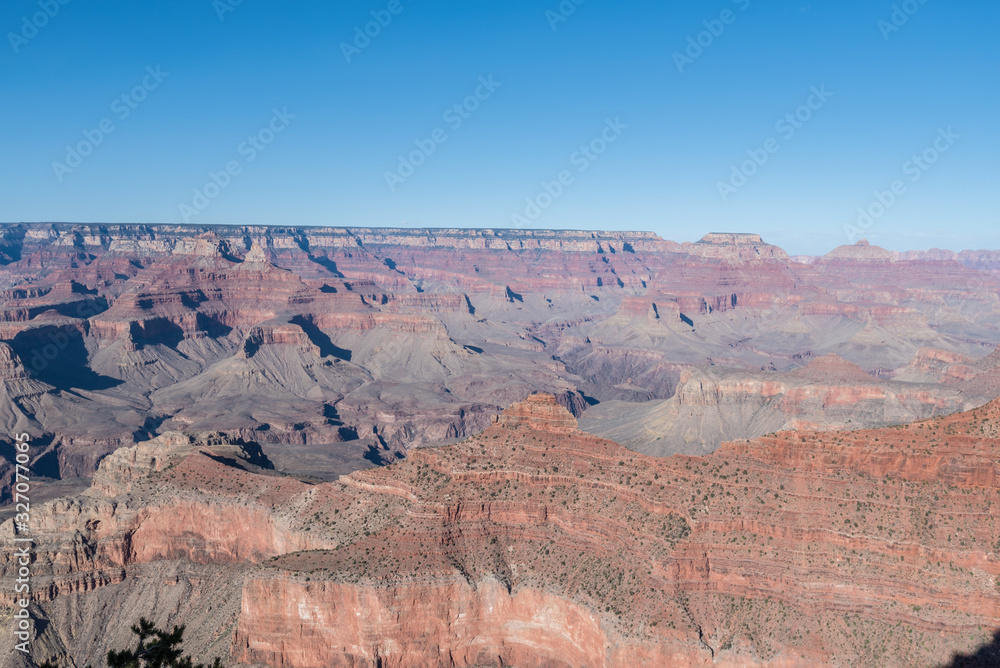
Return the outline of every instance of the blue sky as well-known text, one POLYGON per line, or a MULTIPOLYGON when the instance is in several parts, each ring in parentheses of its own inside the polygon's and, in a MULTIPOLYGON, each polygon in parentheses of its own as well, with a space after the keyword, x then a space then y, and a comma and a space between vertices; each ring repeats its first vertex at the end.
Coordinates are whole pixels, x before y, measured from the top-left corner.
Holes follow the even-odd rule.
POLYGON ((780 2, 758 0, 525 2, 402 0, 299 2, 215 0, 159 1, 8 0, 0 9, 0 75, 4 122, 0 129, 0 221, 179 222, 282 225, 512 227, 652 230, 671 240, 695 240, 708 231, 754 231, 794 253, 821 253, 862 235, 891 249, 1000 247, 995 198, 1000 147, 1000 40, 996 40, 1000 3, 925 1, 780 2), (911 162, 926 151, 933 164, 911 162))

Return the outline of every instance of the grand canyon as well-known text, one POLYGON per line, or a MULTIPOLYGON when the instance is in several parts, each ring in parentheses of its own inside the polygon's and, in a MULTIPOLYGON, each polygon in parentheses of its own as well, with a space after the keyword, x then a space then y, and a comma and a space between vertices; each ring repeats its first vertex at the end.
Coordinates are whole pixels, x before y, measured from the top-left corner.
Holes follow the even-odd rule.
POLYGON ((33 576, 30 611, 37 634, 30 655, 5 649, 2 666, 98 665, 109 650, 126 646, 137 618, 186 627, 184 649, 200 660, 247 667, 588 666, 903 666, 994 665, 1000 607, 1000 251, 888 251, 861 240, 819 256, 792 256, 753 233, 714 233, 694 243, 676 243, 645 232, 75 224, 0 225, 0 612, 13 627, 17 562, 15 434, 31 436, 33 576))

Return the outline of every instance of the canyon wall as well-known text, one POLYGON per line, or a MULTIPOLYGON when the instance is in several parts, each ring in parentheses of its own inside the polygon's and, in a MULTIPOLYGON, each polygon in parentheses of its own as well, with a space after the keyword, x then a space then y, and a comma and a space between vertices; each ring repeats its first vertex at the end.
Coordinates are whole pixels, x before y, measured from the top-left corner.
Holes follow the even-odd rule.
POLYGON ((1000 281, 988 261, 931 254, 903 256, 860 243, 803 264, 754 234, 713 233, 694 244, 676 244, 642 232, 368 229, 230 226, 17 224, 0 226, 0 420, 0 504, 9 499, 9 434, 22 429, 47 448, 36 468, 52 479, 90 476, 107 453, 168 432, 215 432, 286 448, 292 456, 326 447, 331 474, 392 460, 421 445, 464 438, 487 427, 493 414, 536 391, 551 392, 579 418, 588 406, 600 407, 587 427, 644 452, 709 452, 726 439, 756 436, 793 425, 833 428, 885 425, 980 405, 1000 393, 991 368, 972 367, 1000 345, 1000 281), (869 375, 831 384, 796 372, 833 353, 869 375), (927 350, 968 360, 955 376, 916 376, 915 367, 927 350), (765 402, 753 387, 784 387, 780 398, 765 402), (832 392, 841 410, 822 410, 832 392))
MULTIPOLYGON (((61 657, 90 660, 124 641, 127 614, 145 614, 162 625, 190 620, 187 647, 198 656, 222 655, 236 665, 285 667, 546 665, 551 666, 901 666, 941 664, 988 641, 1000 624, 999 404, 899 427, 845 432, 784 432, 760 439, 731 442, 706 457, 647 457, 578 430, 571 414, 550 395, 534 395, 508 409, 484 432, 451 445, 418 449, 391 466, 352 473, 330 483, 311 484, 274 472, 252 444, 234 444, 218 433, 191 439, 172 433, 104 460, 86 496, 49 502, 37 511, 34 615, 43 622, 36 660, 61 657), (179 598, 202 587, 216 587, 217 596, 179 598)), ((8 585, 14 573, 10 561, 0 564, 0 584, 8 585)), ((10 548, 13 525, 0 526, 0 541, 10 548)))

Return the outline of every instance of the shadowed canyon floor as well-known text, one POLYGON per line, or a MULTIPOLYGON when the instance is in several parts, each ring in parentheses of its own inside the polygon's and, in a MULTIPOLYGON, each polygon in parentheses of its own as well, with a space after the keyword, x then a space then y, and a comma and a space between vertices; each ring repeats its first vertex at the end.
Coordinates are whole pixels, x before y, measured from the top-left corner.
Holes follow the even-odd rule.
MULTIPOLYGON (((987 644, 1000 624, 1000 404, 904 426, 843 432, 790 432, 725 444, 709 456, 648 457, 578 430, 576 419, 550 395, 535 395, 510 407, 483 432, 454 444, 413 450, 403 461, 313 485, 275 472, 259 447, 219 434, 167 434, 106 457, 83 496, 53 500, 35 510, 37 658, 73 657, 80 666, 124 641, 133 618, 143 614, 162 624, 187 623, 190 648, 199 656, 223 655, 239 665, 296 667, 345 666, 935 666, 987 644)), ((6 555, 0 586, 11 592, 14 562, 6 555)), ((13 524, 0 527, 4 555, 12 554, 13 524)), ((24 666, 8 654, 4 666, 24 666)))
POLYGON ((793 258, 755 235, 717 233, 691 245, 665 241, 652 234, 557 231, 347 229, 185 226, 13 224, 0 226, 0 503, 10 503, 12 433, 30 432, 43 453, 31 463, 36 475, 64 479, 90 476, 109 452, 166 433, 215 431, 264 445, 278 468, 327 479, 349 470, 391 461, 417 446, 458 440, 483 430, 499 410, 537 391, 551 392, 591 431, 646 454, 708 454, 722 442, 792 428, 849 429, 902 423, 980 406, 1000 394, 1000 357, 991 354, 1000 342, 1000 252, 895 254, 863 244, 838 249, 823 258, 793 258))

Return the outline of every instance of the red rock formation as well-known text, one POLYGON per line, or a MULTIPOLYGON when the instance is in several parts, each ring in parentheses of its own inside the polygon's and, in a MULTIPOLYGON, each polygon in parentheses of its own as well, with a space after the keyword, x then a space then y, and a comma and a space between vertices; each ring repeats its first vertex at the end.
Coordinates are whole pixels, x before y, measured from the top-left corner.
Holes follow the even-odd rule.
POLYGON ((877 246, 871 246, 867 240, 862 240, 853 245, 841 246, 822 257, 823 261, 848 260, 856 260, 882 262, 891 262, 896 259, 893 253, 877 246))
MULTIPOLYGON (((354 473, 334 483, 311 485, 263 471, 245 446, 200 444, 177 434, 105 459, 91 497, 51 502, 37 511, 37 599, 42 613, 61 620, 67 607, 110 606, 143 585, 165 592, 178 584, 178 575, 141 584, 171 563, 192 563, 184 578, 215 578, 226 569, 242 581, 232 622, 220 617, 191 637, 195 650, 228 637, 234 662, 287 667, 383 665, 389 667, 505 665, 702 666, 925 665, 945 662, 953 652, 969 652, 1000 624, 1000 563, 995 539, 999 534, 1000 404, 904 427, 837 433, 787 433, 727 444, 708 457, 648 458, 574 429, 574 419, 550 396, 535 396, 515 406, 481 435, 450 446, 420 449, 393 466, 354 473)), ((99 656, 115 633, 77 639, 67 648, 77 657, 99 656)), ((818 366, 844 372, 844 363, 825 359, 818 366)))
POLYGON ((758 234, 742 233, 710 233, 694 244, 684 244, 682 248, 693 255, 734 260, 747 260, 751 261, 766 260, 781 260, 788 259, 787 253, 778 247, 766 244, 758 234))
POLYGON ((507 409, 498 419, 499 424, 510 429, 516 429, 521 427, 536 431, 554 434, 567 434, 576 433, 578 429, 577 422, 567 410, 557 402, 553 395, 531 395, 525 400, 507 409))
POLYGON ((625 453, 613 444, 552 427, 554 403, 534 397, 480 437, 459 445, 415 453, 406 464, 352 476, 364 490, 411 508, 402 527, 377 540, 364 539, 333 552, 290 555, 272 563, 271 572, 250 579, 233 651, 242 659, 277 665, 472 665, 526 662, 578 665, 580 649, 596 665, 754 665, 814 665, 835 659, 857 665, 899 665, 944 659, 982 637, 978 629, 1000 626, 1000 600, 994 583, 1000 576, 992 542, 1000 526, 998 514, 968 515, 997 494, 995 424, 1000 406, 905 428, 846 434, 788 434, 754 443, 732 445, 705 459, 650 460, 625 453), (936 438, 952 438, 947 449, 934 453, 936 438), (543 429, 525 429, 535 413, 543 429))
MULTIPOLYGON (((708 451, 722 441, 798 424, 829 428, 878 425, 976 405, 1000 393, 992 375, 952 366, 944 376, 907 368, 920 349, 934 349, 976 360, 999 344, 1000 286, 991 254, 885 256, 870 246, 852 247, 806 266, 753 234, 712 234, 695 244, 677 244, 640 232, 368 229, 159 225, 21 225, 0 225, 0 341, 8 345, 39 391, 2 413, 10 425, 25 413, 37 439, 53 442, 51 472, 61 476, 88 475, 111 450, 168 431, 224 430, 231 436, 293 446, 337 445, 344 458, 389 460, 415 446, 467 436, 488 426, 490 415, 538 390, 572 398, 575 413, 598 400, 623 417, 673 398, 681 379, 726 378, 707 394, 720 407, 744 406, 725 429, 710 425, 678 431, 680 441, 708 451), (837 355, 872 375, 910 384, 892 391, 799 379, 781 408, 788 415, 752 414, 745 401, 759 387, 774 385, 760 373, 787 374, 828 353, 837 355), (855 416, 845 415, 851 400, 864 402, 855 416)), ((687 406, 694 400, 685 384, 680 388, 687 406)))

